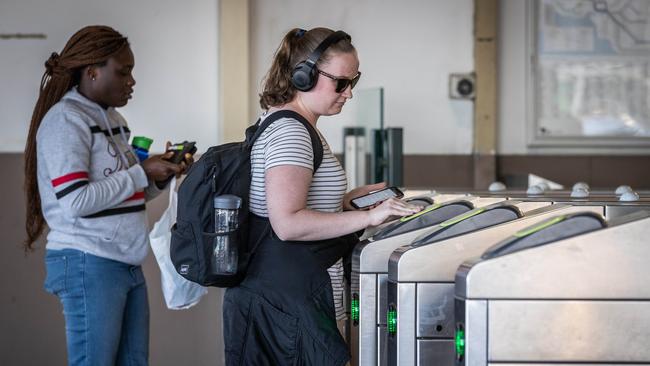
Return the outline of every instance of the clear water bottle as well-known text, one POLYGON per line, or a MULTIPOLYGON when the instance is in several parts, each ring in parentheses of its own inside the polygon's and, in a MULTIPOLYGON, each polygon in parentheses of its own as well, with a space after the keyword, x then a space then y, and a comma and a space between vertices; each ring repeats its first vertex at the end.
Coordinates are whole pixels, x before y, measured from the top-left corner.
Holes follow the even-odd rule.
POLYGON ((241 206, 242 201, 239 197, 232 195, 221 195, 214 198, 214 214, 215 222, 214 233, 219 235, 215 236, 213 243, 213 250, 211 262, 212 268, 212 273, 224 275, 234 274, 237 272, 238 256, 237 244, 234 235, 227 235, 233 232, 238 228, 238 212, 241 206))

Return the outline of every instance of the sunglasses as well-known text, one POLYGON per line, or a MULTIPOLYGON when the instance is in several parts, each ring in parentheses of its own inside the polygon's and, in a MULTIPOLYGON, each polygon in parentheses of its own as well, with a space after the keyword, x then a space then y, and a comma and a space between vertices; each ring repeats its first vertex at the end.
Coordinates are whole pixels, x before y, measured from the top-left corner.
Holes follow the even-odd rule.
POLYGON ((340 78, 320 70, 318 70, 318 73, 327 77, 336 82, 336 87, 335 89, 336 93, 341 93, 350 85, 351 89, 353 89, 359 80, 361 75, 360 71, 356 76, 351 79, 344 78, 340 78))

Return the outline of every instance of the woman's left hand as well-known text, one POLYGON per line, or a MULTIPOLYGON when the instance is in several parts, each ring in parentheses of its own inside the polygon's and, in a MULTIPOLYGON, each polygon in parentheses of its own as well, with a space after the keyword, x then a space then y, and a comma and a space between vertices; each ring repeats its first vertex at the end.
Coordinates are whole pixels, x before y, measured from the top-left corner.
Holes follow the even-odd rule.
POLYGON ((386 182, 382 182, 378 183, 364 186, 358 187, 348 192, 344 195, 343 202, 343 210, 346 211, 356 210, 351 204, 351 200, 358 197, 365 195, 371 192, 383 189, 387 186, 386 182))

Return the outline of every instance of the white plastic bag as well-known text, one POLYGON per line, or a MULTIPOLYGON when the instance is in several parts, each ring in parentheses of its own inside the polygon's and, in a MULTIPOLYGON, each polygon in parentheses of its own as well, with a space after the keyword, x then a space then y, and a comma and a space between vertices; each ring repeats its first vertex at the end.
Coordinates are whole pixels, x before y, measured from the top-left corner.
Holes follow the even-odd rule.
POLYGON ((176 221, 177 202, 176 181, 175 176, 169 184, 169 205, 160 218, 154 226, 149 235, 151 246, 161 271, 161 281, 163 293, 167 307, 175 310, 186 309, 196 305, 199 301, 207 292, 207 288, 186 279, 177 273, 170 257, 171 228, 176 221))

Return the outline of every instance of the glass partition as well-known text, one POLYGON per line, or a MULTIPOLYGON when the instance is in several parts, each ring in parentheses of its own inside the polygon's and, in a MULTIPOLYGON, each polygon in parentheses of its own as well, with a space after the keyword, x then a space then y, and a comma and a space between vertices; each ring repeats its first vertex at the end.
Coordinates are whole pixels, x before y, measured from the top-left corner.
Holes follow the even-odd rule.
POLYGON ((348 186, 350 189, 367 184, 373 183, 375 179, 370 178, 374 176, 373 159, 374 131, 382 131, 384 122, 383 117, 384 109, 383 88, 378 87, 374 88, 360 89, 355 90, 355 97, 357 104, 357 114, 354 125, 344 128, 343 138, 344 156, 344 164, 348 180, 348 186))

